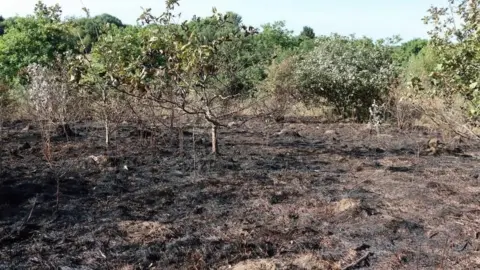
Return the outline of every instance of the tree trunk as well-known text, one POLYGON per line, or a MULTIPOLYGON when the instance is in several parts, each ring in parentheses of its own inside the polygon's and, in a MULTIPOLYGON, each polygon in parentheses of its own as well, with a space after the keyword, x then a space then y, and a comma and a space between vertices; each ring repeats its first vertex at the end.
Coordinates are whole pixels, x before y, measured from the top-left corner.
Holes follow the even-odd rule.
POLYGON ((170 128, 173 130, 175 119, 175 109, 174 105, 171 106, 170 117, 170 128))
POLYGON ((105 144, 107 149, 108 149, 110 140, 109 139, 109 124, 108 119, 106 116, 104 120, 105 136, 105 144))
POLYGON ((102 92, 103 106, 104 120, 105 138, 105 144, 107 149, 108 149, 110 140, 109 139, 109 125, 108 116, 107 99, 107 95, 105 87, 103 87, 102 92))
POLYGON ((211 129, 211 133, 212 149, 212 154, 218 154, 218 140, 217 136, 218 128, 215 124, 212 123, 211 129))
POLYGON ((179 144, 179 153, 182 154, 184 153, 184 136, 183 129, 181 126, 178 130, 179 132, 178 136, 179 144))

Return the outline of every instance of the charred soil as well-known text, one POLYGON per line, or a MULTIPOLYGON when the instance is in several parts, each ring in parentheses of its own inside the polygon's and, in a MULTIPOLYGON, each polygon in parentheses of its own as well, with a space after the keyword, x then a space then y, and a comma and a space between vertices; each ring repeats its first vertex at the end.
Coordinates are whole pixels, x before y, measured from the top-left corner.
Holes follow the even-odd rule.
POLYGON ((52 137, 52 163, 45 162, 40 131, 34 127, 25 130, 26 122, 6 123, 0 149, 0 269, 230 269, 331 269, 480 269, 480 145, 467 141, 446 144, 451 150, 432 155, 422 151, 435 131, 416 129, 402 131, 391 128, 384 129, 380 135, 372 134, 360 124, 325 124, 291 119, 284 123, 268 124, 252 121, 242 126, 218 131, 220 155, 212 156, 209 151, 210 144, 207 129, 198 128, 172 133, 160 130, 140 130, 130 125, 121 126, 112 137, 112 144, 107 152, 103 146, 101 125, 90 123, 70 124, 74 136, 67 137, 63 134, 52 137))

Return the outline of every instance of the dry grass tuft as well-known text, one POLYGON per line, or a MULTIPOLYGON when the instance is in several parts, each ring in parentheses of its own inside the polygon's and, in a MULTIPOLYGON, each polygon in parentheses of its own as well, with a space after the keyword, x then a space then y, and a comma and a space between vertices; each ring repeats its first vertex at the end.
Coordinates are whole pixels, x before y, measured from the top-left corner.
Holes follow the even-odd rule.
POLYGON ((133 221, 122 221, 117 224, 118 229, 124 233, 125 233, 125 237, 128 242, 134 244, 146 244, 161 241, 165 241, 172 232, 167 226, 158 222, 146 221, 133 221))

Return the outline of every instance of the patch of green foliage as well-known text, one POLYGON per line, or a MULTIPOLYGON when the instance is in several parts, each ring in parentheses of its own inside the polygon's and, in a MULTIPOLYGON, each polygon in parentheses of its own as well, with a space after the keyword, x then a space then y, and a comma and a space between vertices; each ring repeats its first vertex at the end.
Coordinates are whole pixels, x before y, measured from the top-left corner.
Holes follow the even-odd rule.
POLYGON ((424 39, 417 38, 403 43, 395 48, 394 53, 394 58, 396 62, 400 65, 404 65, 413 57, 419 55, 422 50, 428 45, 428 40, 424 39))
POLYGON ((430 9, 429 21, 436 26, 431 33, 431 40, 415 39, 399 44, 398 38, 376 41, 366 38, 349 37, 337 35, 317 36, 312 27, 306 26, 296 36, 282 21, 264 24, 259 29, 244 26, 242 16, 234 12, 219 13, 214 11, 212 16, 196 17, 181 23, 175 21, 174 9, 180 3, 176 0, 168 0, 166 12, 157 17, 147 8, 138 20, 142 25, 125 25, 120 19, 108 14, 91 17, 87 9, 85 17, 62 20, 61 6, 47 6, 41 2, 37 3, 32 16, 0 18, 0 80, 11 88, 28 82, 21 70, 33 63, 48 65, 58 58, 68 59, 65 69, 69 70, 73 81, 95 92, 99 85, 117 91, 122 91, 172 104, 182 109, 205 114, 210 104, 204 103, 193 108, 186 96, 192 95, 205 102, 225 98, 245 99, 272 94, 287 96, 281 101, 300 100, 307 104, 317 106, 325 104, 334 106, 338 114, 347 117, 356 116, 359 120, 368 117, 368 109, 375 99, 380 102, 386 98, 394 80, 422 82, 424 94, 446 97, 459 94, 469 100, 468 113, 473 117, 480 116, 480 104, 478 63, 479 57, 477 13, 478 7, 472 3, 450 0, 454 9, 430 9), (454 26, 451 21, 442 19, 450 16, 452 11, 466 23, 454 26))
POLYGON ((5 18, 4 20, 3 16, 0 15, 0 36, 4 34, 5 25, 4 24, 5 18))
POLYGON ((365 119, 368 115, 368 109, 374 100, 381 101, 396 75, 396 71, 392 56, 392 47, 383 41, 375 42, 367 38, 359 39, 352 37, 333 35, 329 37, 323 37, 317 41, 315 49, 306 55, 304 60, 298 65, 297 80, 300 84, 300 90, 303 100, 307 103, 319 103, 324 102, 335 107, 337 113, 345 117, 350 117, 354 116, 360 119, 365 119))
POLYGON ((79 38, 81 43, 84 48, 84 52, 88 53, 91 51, 93 44, 97 42, 102 35, 107 34, 108 28, 104 27, 107 25, 113 25, 117 27, 121 28, 125 27, 121 20, 111 15, 107 14, 104 14, 93 17, 74 18, 70 18, 66 21, 71 24, 75 35, 79 38))
POLYGON ((73 51, 77 48, 76 39, 72 33, 71 28, 60 21, 61 11, 60 6, 56 5, 51 7, 38 3, 35 8, 35 16, 18 17, 13 20, 8 22, 5 33, 0 38, 0 80, 11 83, 21 77, 20 71, 30 64, 37 63, 43 65, 47 65, 51 62, 58 56, 73 51))
POLYGON ((433 94, 443 97, 448 100, 453 100, 456 95, 460 95, 467 100, 466 109, 472 120, 477 121, 480 119, 480 75, 479 71, 480 63, 480 43, 478 42, 480 38, 480 5, 479 1, 469 1, 449 0, 449 6, 441 8, 433 7, 429 10, 429 15, 424 18, 425 23, 430 23, 434 28, 428 33, 430 34, 432 47, 438 55, 438 65, 430 77, 440 91, 433 94))

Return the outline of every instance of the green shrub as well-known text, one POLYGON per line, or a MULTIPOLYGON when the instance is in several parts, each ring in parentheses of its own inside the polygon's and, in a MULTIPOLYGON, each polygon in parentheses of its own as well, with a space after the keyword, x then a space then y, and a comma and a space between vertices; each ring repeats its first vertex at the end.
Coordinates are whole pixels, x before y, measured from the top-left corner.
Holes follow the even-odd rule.
POLYGON ((408 63, 411 58, 416 56, 419 55, 428 44, 428 40, 417 38, 403 43, 395 48, 393 58, 394 56, 395 61, 400 65, 404 65, 408 63))
POLYGON ((275 117, 280 117, 285 115, 290 105, 298 101, 298 86, 295 75, 296 64, 298 60, 298 56, 290 56, 279 62, 273 62, 267 70, 268 76, 260 85, 259 95, 267 96, 273 105, 273 108, 268 109, 273 113, 275 117))
POLYGON ((58 5, 49 7, 40 3, 35 7, 35 16, 19 17, 9 23, 4 34, 0 38, 0 79, 12 85, 19 77, 18 73, 29 65, 35 63, 43 65, 47 65, 58 56, 70 51, 75 51, 76 45, 76 37, 71 33, 71 29, 60 21, 61 9, 58 5))
POLYGON ((392 81, 395 77, 396 71, 392 57, 392 47, 382 41, 376 42, 366 38, 359 39, 337 35, 320 38, 317 42, 315 49, 308 53, 299 64, 296 73, 296 79, 300 85, 299 90, 303 100, 307 103, 318 103, 324 101, 329 105, 333 105, 337 113, 344 117, 354 116, 361 121, 368 117, 368 109, 374 100, 381 101, 387 92, 392 81))
POLYGON ((403 89, 408 90, 408 93, 403 93, 404 95, 422 97, 435 95, 439 88, 432 79, 431 76, 434 73, 438 66, 439 60, 438 56, 434 49, 430 46, 426 46, 416 55, 412 55, 408 61, 402 69, 400 77, 403 89))
POLYGON ((472 122, 480 121, 480 74, 478 71, 480 64, 480 24, 478 23, 480 18, 480 5, 479 1, 469 1, 451 0, 447 8, 441 8, 433 7, 429 9, 430 15, 425 18, 425 22, 431 24, 433 30, 429 32, 431 39, 431 43, 433 47, 438 54, 439 64, 437 70, 432 74, 432 78, 442 91, 437 94, 446 100, 452 102, 460 95, 467 101, 465 108, 466 112, 471 118, 472 122))

